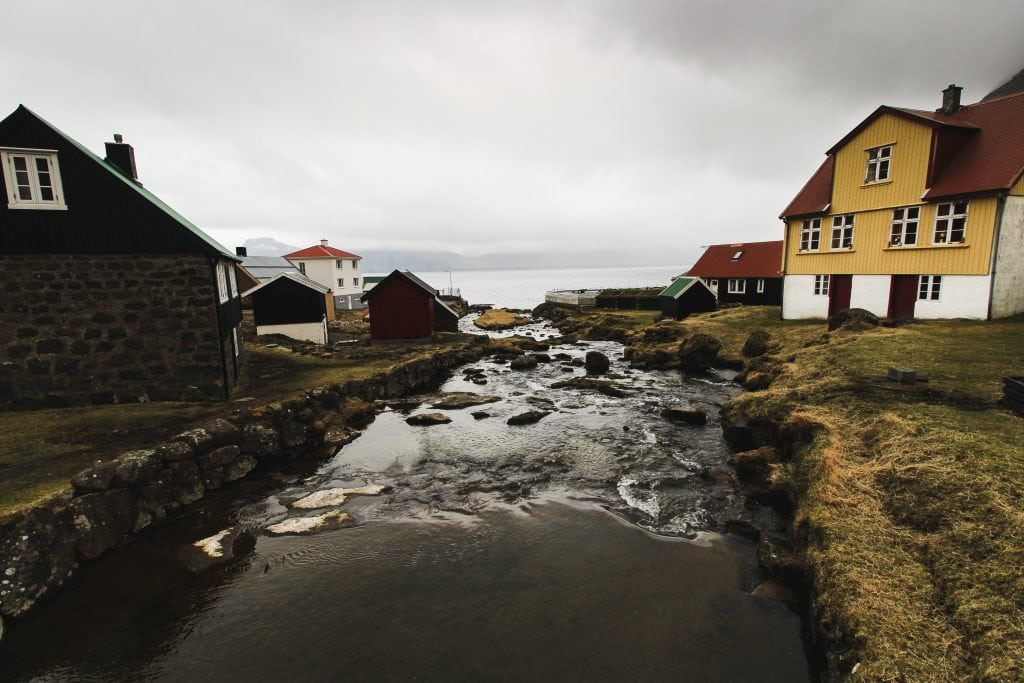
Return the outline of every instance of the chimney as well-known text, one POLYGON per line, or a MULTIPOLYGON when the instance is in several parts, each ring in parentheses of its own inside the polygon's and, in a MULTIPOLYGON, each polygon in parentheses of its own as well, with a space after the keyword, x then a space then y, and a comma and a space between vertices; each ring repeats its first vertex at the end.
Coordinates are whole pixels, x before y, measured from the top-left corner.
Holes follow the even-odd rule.
POLYGON ((106 151, 106 157, 105 161, 117 168, 120 172, 132 180, 138 182, 138 177, 135 160, 133 146, 123 142, 123 135, 115 133, 113 143, 109 142, 105 143, 106 151))
POLYGON ((323 247, 327 247, 328 245, 328 239, 321 239, 320 241, 320 245, 323 247))
POLYGON ((960 107, 960 99, 962 88, 951 83, 946 89, 942 91, 943 96, 941 109, 937 110, 945 114, 954 114, 960 107))
POLYGON ((247 248, 243 246, 235 247, 236 256, 241 257, 247 257, 247 248))

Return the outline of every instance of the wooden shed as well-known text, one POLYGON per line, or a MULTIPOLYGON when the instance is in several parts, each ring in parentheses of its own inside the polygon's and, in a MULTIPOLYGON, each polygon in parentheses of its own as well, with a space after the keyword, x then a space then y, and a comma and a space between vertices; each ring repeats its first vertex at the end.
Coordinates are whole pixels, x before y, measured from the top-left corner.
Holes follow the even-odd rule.
POLYGON ((242 296, 251 298, 257 335, 272 334, 282 334, 295 339, 310 341, 319 344, 327 344, 327 320, 334 320, 334 300, 330 289, 298 273, 283 272, 245 292, 242 296))
POLYGON ((442 308, 443 318, 448 321, 442 328, 450 327, 449 313, 454 314, 437 299, 437 291, 415 275, 406 271, 394 270, 361 298, 369 307, 371 338, 375 340, 428 338, 438 329, 438 309, 442 308))
POLYGON ((682 276, 677 278, 659 294, 662 305, 662 313, 665 318, 682 319, 692 313, 712 311, 717 310, 717 302, 715 294, 700 278, 682 276))

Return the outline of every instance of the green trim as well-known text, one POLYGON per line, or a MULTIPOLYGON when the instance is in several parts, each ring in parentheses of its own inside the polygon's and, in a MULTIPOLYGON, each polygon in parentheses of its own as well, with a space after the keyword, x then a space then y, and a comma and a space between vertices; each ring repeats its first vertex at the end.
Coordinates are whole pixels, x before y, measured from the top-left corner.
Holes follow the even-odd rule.
POLYGON ((237 262, 242 260, 174 210, 153 194, 99 157, 89 149, 23 105, 19 105, 26 111, 48 127, 59 136, 95 162, 102 168, 118 179, 126 186, 144 198, 221 255, 237 262))

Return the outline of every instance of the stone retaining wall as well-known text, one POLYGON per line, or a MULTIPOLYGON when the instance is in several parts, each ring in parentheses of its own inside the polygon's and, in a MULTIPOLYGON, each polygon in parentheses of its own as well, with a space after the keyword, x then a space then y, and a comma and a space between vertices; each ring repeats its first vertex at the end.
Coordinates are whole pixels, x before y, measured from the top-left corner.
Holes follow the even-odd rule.
POLYGON ((307 455, 329 446, 339 446, 354 439, 359 433, 348 426, 330 429, 329 425, 354 397, 365 400, 392 398, 436 386, 453 366, 479 359, 483 348, 479 339, 462 347, 404 364, 383 375, 312 390, 301 399, 253 408, 231 419, 218 419, 178 435, 149 449, 127 452, 114 459, 97 463, 71 478, 72 490, 48 503, 20 513, 0 525, 0 617, 20 617, 70 579, 80 562, 95 558, 155 522, 181 512, 205 494, 244 477, 260 466, 307 455))
POLYGON ((0 268, 5 273, 0 309, 0 405, 24 408, 164 400, 223 399, 224 393, 210 263, 203 254, 144 255, 33 254, 29 255, 0 255, 0 268))

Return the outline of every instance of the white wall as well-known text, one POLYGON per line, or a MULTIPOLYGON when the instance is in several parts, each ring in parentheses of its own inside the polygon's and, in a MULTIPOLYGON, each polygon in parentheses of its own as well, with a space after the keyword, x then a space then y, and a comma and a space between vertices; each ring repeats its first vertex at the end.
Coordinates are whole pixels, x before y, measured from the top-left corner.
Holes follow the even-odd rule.
POLYGON ((851 290, 850 307, 865 309, 880 317, 887 317, 891 280, 891 275, 853 275, 851 282, 851 290))
POLYGON ((990 294, 990 277, 986 275, 982 276, 964 276, 942 275, 940 298, 936 301, 918 299, 915 304, 914 317, 918 319, 950 319, 955 318, 984 319, 988 318, 988 305, 990 294))
POLYGON ((998 244, 997 261, 994 272, 991 311, 993 318, 1004 317, 1024 312, 1024 197, 1006 197, 1001 223, 998 244))
POLYGON ((326 320, 321 322, 285 324, 277 325, 263 325, 257 326, 257 335, 272 334, 280 334, 285 335, 294 339, 310 341, 320 344, 327 344, 327 333, 326 320))
POLYGON ((352 264, 353 259, 318 258, 290 260, 298 268, 300 263, 305 263, 305 276, 331 289, 336 297, 348 295, 361 295, 363 280, 359 260, 355 260, 355 265, 352 264), (338 287, 338 278, 344 279, 344 286, 338 287), (342 266, 339 270, 336 263, 340 259, 342 266), (359 284, 354 283, 358 277, 359 284))
POLYGON ((783 319, 827 318, 828 312, 828 296, 814 295, 814 275, 785 275, 783 285, 783 319))

